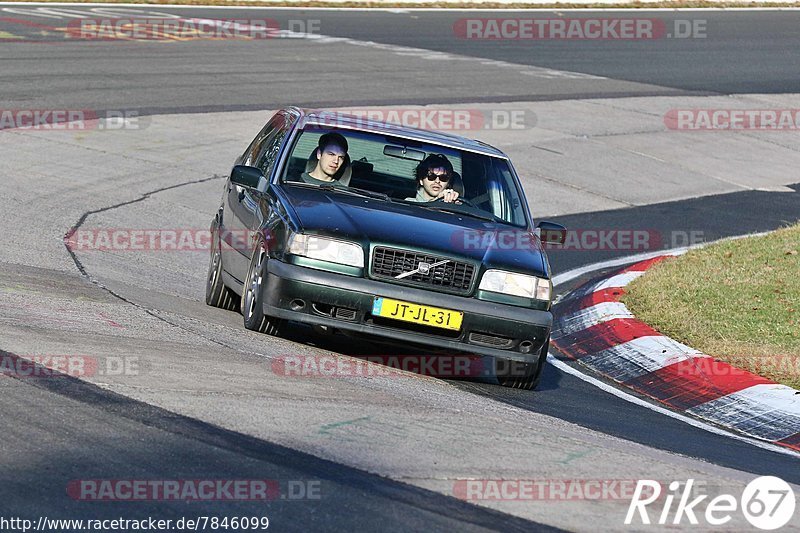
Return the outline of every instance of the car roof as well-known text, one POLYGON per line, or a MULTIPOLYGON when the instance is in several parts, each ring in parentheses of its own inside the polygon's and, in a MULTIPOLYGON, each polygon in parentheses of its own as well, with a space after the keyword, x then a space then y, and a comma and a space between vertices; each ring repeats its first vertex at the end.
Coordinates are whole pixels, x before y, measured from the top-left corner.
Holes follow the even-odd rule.
POLYGON ((395 136, 442 146, 508 159, 506 154, 492 146, 477 140, 440 132, 415 128, 387 122, 375 121, 363 116, 358 116, 329 110, 289 108, 301 115, 298 126, 302 128, 309 124, 362 131, 395 136))

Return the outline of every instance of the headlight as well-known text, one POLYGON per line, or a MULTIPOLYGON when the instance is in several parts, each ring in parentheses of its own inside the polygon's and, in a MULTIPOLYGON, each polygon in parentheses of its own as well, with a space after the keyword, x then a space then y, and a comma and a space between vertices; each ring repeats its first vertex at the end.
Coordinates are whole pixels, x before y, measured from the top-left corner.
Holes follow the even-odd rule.
POLYGON ((358 244, 350 242, 336 240, 313 235, 297 234, 292 234, 289 240, 288 252, 292 254, 335 263, 362 268, 364 267, 364 255, 362 247, 358 244))
POLYGON ((498 270, 489 270, 484 273, 478 289, 492 292, 549 301, 551 297, 551 292, 552 286, 550 280, 527 275, 519 274, 498 270))

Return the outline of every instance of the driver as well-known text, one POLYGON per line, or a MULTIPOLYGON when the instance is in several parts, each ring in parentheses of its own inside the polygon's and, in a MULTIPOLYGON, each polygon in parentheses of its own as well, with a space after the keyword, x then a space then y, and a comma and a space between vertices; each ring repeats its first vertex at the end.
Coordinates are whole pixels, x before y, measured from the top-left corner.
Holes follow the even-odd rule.
POLYGON ((326 133, 319 138, 318 145, 315 155, 317 160, 315 168, 309 172, 305 172, 301 174, 301 178, 304 182, 316 185, 321 185, 325 183, 337 182, 342 172, 349 162, 348 153, 348 143, 343 135, 336 133, 326 133))
POLYGON ((432 154, 423 160, 416 168, 415 175, 417 182, 417 193, 415 197, 406 198, 407 201, 424 202, 431 202, 440 199, 448 203, 452 203, 459 197, 459 193, 450 187, 453 176, 453 166, 445 156, 440 154, 432 154))

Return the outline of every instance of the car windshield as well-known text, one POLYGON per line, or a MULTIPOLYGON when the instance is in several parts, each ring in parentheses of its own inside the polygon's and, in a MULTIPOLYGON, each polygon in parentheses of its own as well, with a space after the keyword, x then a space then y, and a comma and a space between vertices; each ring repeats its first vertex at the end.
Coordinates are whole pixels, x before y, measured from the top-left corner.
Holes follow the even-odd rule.
MULTIPOLYGON (((353 191, 380 193, 376 196, 426 209, 436 209, 519 226, 527 225, 521 195, 509 164, 505 159, 377 133, 339 129, 334 131, 311 127, 298 133, 281 177, 281 182, 333 186, 340 189, 346 187, 353 191), (432 155, 440 156, 435 161, 447 161, 452 167, 446 187, 456 190, 463 202, 428 201, 416 177, 418 165, 432 155), (318 169, 317 149, 322 135, 335 133, 345 137, 347 144, 347 156, 332 176, 335 181, 329 182, 325 180, 334 166, 318 169), (322 177, 322 182, 313 176, 322 177)), ((327 156, 333 160, 344 155, 344 150, 335 147, 327 156)))

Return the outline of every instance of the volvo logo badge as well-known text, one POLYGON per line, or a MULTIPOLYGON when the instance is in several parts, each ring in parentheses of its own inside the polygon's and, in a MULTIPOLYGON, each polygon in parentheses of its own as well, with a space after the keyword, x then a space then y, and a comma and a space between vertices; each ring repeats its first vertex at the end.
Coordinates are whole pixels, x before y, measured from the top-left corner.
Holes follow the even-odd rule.
POLYGON ((418 263, 418 267, 416 269, 406 272, 400 274, 394 277, 396 279, 403 279, 418 273, 423 275, 427 275, 431 270, 431 269, 448 263, 451 261, 448 259, 436 262, 432 264, 426 262, 422 262, 418 263))

